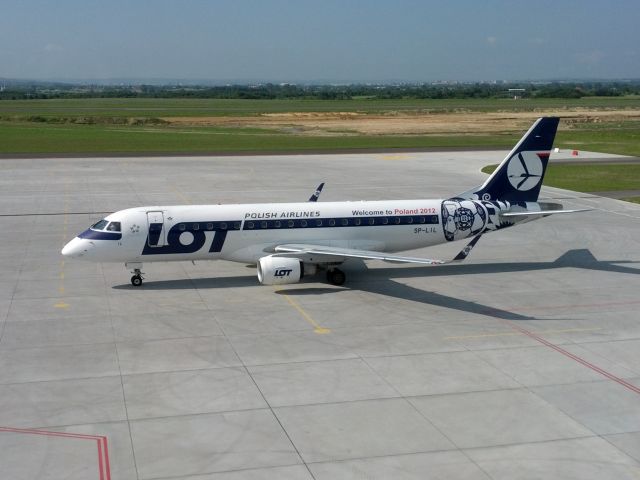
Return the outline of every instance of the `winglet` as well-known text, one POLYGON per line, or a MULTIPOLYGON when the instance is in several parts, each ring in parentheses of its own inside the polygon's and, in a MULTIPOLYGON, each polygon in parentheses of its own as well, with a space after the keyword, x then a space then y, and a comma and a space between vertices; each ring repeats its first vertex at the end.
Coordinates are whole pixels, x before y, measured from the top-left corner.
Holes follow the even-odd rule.
POLYGON ((324 182, 319 185, 314 193, 309 199, 308 201, 311 202, 316 202, 318 199, 321 193, 324 186, 324 182))
POLYGON ((466 245, 458 254, 452 261, 453 262, 460 262, 466 259, 470 253, 471 251, 477 243, 482 235, 482 233, 474 237, 471 242, 466 245))

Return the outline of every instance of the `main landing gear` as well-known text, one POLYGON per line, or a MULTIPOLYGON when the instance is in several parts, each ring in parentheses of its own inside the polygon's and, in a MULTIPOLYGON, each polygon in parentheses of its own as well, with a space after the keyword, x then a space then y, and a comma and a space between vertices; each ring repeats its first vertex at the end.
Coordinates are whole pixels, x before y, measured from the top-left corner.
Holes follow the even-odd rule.
POLYGON ((125 266, 132 269, 133 276, 131 278, 131 284, 135 287, 140 287, 143 282, 143 274, 145 274, 141 271, 142 267, 142 263, 129 264, 128 262, 125 266))
POLYGON ((343 285, 345 283, 346 277, 345 273, 341 270, 337 268, 334 268, 327 270, 327 280, 330 284, 334 285, 339 286, 343 285))

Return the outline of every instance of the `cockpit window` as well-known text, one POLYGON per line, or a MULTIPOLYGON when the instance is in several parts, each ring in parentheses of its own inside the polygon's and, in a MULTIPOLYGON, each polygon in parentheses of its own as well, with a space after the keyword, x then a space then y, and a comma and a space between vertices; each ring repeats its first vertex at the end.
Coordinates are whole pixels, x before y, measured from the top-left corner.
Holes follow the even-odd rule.
POLYGON ((105 227, 109 222, 106 220, 103 219, 91 226, 91 229, 96 230, 103 230, 105 227))
POLYGON ((121 232, 121 222, 110 222, 106 230, 108 231, 117 232, 121 232))

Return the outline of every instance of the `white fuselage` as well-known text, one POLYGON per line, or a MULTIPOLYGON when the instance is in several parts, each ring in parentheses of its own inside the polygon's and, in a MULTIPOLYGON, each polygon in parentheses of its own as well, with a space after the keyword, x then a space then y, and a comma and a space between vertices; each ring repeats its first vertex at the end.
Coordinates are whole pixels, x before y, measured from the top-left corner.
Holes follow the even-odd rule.
POLYGON ((87 230, 71 241, 62 252, 66 256, 100 262, 146 263, 157 261, 202 260, 226 260, 249 263, 254 263, 260 258, 273 252, 276 246, 284 244, 306 244, 384 252, 395 252, 425 247, 469 237, 485 230, 495 230, 499 223, 498 214, 511 206, 500 202, 432 200, 279 203, 263 204, 165 206, 138 207, 115 212, 104 219, 110 222, 119 222, 119 232, 87 230))
POLYGON ((89 260, 105 262, 136 262, 220 259, 251 263, 268 254, 276 245, 288 243, 312 243, 317 245, 391 252, 414 249, 445 242, 441 210, 442 200, 407 200, 401 201, 324 202, 259 204, 139 207, 123 210, 110 215, 104 220, 121 222, 121 236, 107 232, 84 231, 66 247, 65 255, 89 260))

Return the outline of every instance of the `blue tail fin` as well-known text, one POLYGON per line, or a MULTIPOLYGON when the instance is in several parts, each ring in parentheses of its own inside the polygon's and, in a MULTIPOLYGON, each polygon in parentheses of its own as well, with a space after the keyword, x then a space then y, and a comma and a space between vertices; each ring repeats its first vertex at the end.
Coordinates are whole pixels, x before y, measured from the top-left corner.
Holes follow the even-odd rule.
POLYGON ((537 120, 482 186, 462 194, 467 198, 508 201, 512 203, 519 202, 537 202, 559 121, 558 117, 542 117, 537 120))

